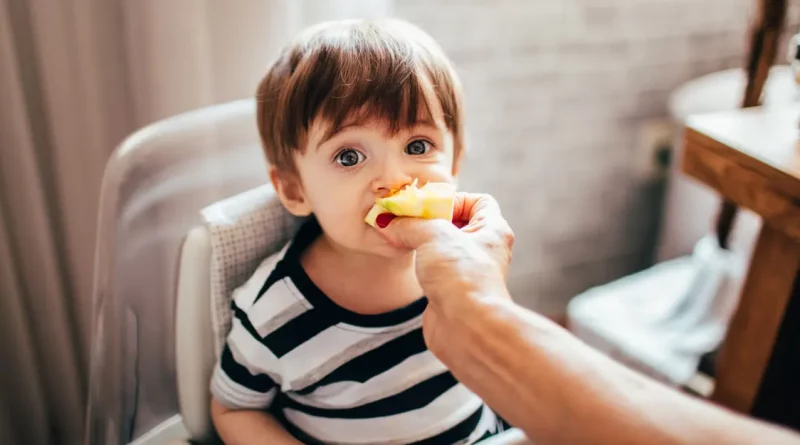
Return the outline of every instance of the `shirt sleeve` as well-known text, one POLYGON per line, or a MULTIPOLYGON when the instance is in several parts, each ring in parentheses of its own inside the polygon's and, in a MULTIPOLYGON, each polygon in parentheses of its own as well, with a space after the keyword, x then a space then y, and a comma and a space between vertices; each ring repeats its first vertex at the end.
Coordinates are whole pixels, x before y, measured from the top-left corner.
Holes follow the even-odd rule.
POLYGON ((236 310, 233 325, 220 358, 215 367, 211 380, 210 389, 215 400, 224 406, 233 409, 265 409, 271 404, 280 388, 279 375, 276 358, 268 348, 262 344, 258 335, 250 326, 246 314, 240 310, 236 310))

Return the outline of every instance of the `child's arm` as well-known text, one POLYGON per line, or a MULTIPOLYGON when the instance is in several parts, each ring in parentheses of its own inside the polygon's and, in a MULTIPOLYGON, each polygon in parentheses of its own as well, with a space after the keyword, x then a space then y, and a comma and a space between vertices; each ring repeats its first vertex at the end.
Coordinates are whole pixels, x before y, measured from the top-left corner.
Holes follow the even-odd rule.
POLYGON ((213 373, 210 384, 211 398, 210 410, 213 423, 221 439, 228 445, 297 445, 302 443, 293 438, 267 410, 281 390, 279 366, 277 359, 269 350, 260 346, 253 337, 252 328, 248 329, 245 325, 251 325, 248 319, 240 314, 234 321, 225 346, 213 373))
POLYGON ((295 439, 280 425, 274 417, 265 411, 255 410, 235 410, 225 407, 212 397, 211 406, 211 417, 218 434, 226 445, 254 445, 258 444, 283 445, 303 445, 295 439))

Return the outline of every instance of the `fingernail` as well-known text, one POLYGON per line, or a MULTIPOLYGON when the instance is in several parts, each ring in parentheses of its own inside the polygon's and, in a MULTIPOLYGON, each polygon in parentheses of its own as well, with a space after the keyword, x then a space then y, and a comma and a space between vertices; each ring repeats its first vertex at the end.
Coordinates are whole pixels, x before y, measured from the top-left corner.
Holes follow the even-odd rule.
POLYGON ((390 213, 383 213, 379 215, 378 215, 376 219, 376 225, 380 228, 384 228, 388 226, 391 221, 395 218, 395 215, 390 213))

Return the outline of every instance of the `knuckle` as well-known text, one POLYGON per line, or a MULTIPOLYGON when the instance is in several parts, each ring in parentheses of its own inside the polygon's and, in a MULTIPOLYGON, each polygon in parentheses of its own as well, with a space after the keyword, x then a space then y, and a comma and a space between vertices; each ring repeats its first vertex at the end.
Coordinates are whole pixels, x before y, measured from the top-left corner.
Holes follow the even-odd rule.
POLYGON ((482 198, 488 203, 487 207, 495 211, 497 215, 501 215, 501 211, 500 209, 499 202, 492 196, 488 194, 484 194, 482 198))
POLYGON ((508 224, 506 224, 505 230, 503 234, 503 238, 505 242, 505 243, 508 247, 512 247, 514 245, 516 238, 515 234, 508 224))
POLYGON ((515 234, 506 220, 502 218, 497 218, 495 221, 495 228, 496 234, 501 243, 505 246, 510 248, 514 245, 516 238, 515 234))
POLYGON ((487 193, 479 193, 478 196, 483 199, 485 199, 490 202, 496 203, 497 202, 495 198, 491 195, 487 193))

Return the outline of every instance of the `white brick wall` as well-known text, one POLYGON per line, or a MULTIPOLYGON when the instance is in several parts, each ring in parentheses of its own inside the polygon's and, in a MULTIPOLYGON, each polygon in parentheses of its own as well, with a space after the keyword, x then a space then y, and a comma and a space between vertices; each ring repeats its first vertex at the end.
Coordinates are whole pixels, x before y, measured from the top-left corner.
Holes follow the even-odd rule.
MULTIPOLYGON (((497 197, 518 238, 510 281, 516 299, 545 313, 561 313, 569 298, 586 289, 648 266, 653 253, 661 195, 661 185, 644 183, 631 173, 637 127, 643 120, 667 116, 666 102, 671 91, 689 79, 721 69, 743 65, 752 0, 471 0, 405 0, 395 3, 396 14, 421 26, 440 42, 456 64, 465 85, 470 153, 461 178, 464 189, 486 191, 497 197)), ((798 12, 797 5, 790 11, 790 30, 797 30, 798 12)))

